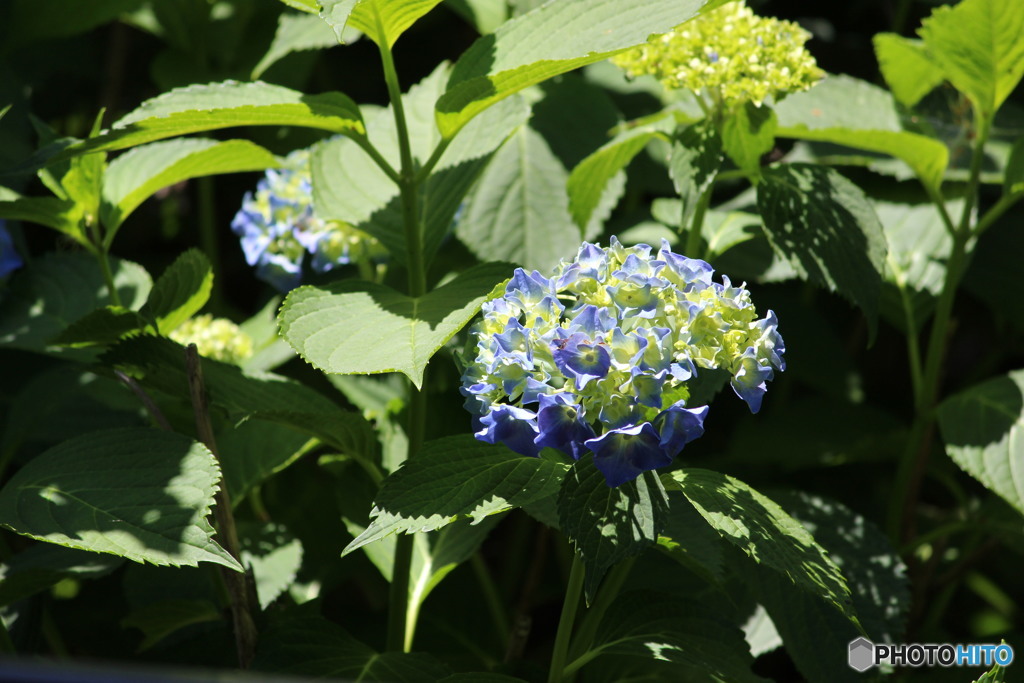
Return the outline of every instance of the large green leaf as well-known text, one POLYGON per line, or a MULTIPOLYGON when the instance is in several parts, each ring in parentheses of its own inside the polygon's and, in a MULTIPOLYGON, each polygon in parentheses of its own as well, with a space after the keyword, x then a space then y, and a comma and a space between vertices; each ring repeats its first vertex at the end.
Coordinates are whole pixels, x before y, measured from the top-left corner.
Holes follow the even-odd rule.
POLYGON ((880 69, 895 99, 905 106, 913 107, 925 96, 945 80, 943 72, 931 59, 922 42, 891 33, 878 33, 872 38, 880 69))
POLYGON ((412 298, 383 285, 351 280, 337 282, 325 287, 304 286, 292 291, 285 300, 279 318, 282 335, 304 359, 325 372, 345 374, 371 374, 398 371, 407 375, 417 386, 421 385, 424 370, 431 357, 473 317, 496 284, 507 278, 513 268, 508 264, 490 263, 475 266, 461 273, 453 280, 421 297, 412 298))
POLYGON ((68 236, 81 244, 88 244, 88 239, 84 232, 82 208, 70 199, 53 197, 25 197, 5 187, 0 187, 0 219, 27 221, 51 228, 68 236))
POLYGON ((571 258, 579 247, 581 234, 569 215, 566 189, 567 173, 542 136, 530 127, 522 126, 496 154, 492 162, 481 176, 469 198, 456 230, 456 235, 479 259, 496 258, 508 260, 530 270, 548 271, 562 258, 571 258))
POLYGON ((272 522, 260 525, 250 522, 241 524, 238 531, 241 548, 241 560, 246 567, 251 567, 255 581, 258 600, 261 608, 265 610, 294 582, 302 563, 303 549, 301 542, 283 526, 272 522))
POLYGON ((100 210, 100 217, 108 231, 116 230, 129 214, 147 198, 163 188, 188 179, 219 174, 261 170, 279 165, 279 160, 267 150, 248 141, 236 140, 221 142, 206 139, 191 138, 163 141, 132 149, 109 163, 103 182, 103 203, 100 210))
POLYGON ((735 107, 722 124, 721 131, 721 140, 724 151, 743 172, 752 177, 759 175, 761 157, 773 149, 778 127, 778 122, 774 111, 768 106, 757 106, 748 102, 743 105, 735 107))
POLYGON ((506 0, 447 0, 446 6, 467 20, 482 34, 491 33, 509 18, 509 8, 506 0))
POLYGON ((569 197, 569 208, 576 225, 582 229, 589 223, 592 215, 599 205, 606 187, 613 177, 624 169, 629 163, 653 139, 664 134, 654 127, 631 128, 619 134, 576 165, 569 176, 566 186, 569 197))
POLYGON ((1018 370, 978 385, 945 400, 938 408, 938 420, 947 453, 964 470, 1024 515, 1024 438, 1024 370, 1018 370))
POLYGON ((379 653, 353 637, 334 623, 316 615, 305 615, 301 611, 297 614, 285 614, 272 619, 268 628, 262 631, 252 669, 291 676, 340 679, 344 680, 387 683, 435 683, 451 673, 447 667, 426 654, 393 652, 379 653))
POLYGON ((205 255, 197 249, 191 249, 182 253, 161 275, 154 284, 146 303, 139 312, 143 316, 154 321, 162 334, 168 334, 200 310, 209 298, 213 282, 213 272, 211 264, 205 255))
MULTIPOLYGON (((807 529, 841 569, 850 586, 852 605, 867 636, 874 642, 900 642, 904 633, 906 615, 910 602, 909 586, 903 563, 890 545, 885 534, 868 520, 835 501, 796 492, 773 493, 774 499, 807 529)), ((760 603, 765 606, 790 655, 808 681, 855 682, 863 680, 859 673, 849 668, 844 658, 836 658, 830 653, 844 650, 850 641, 862 635, 860 629, 825 602, 793 585, 787 578, 766 567, 744 564, 739 574, 760 603)))
POLYGON ((826 552, 802 526, 771 500, 742 482, 726 475, 702 469, 688 468, 662 475, 667 488, 680 490, 706 521, 726 540, 740 549, 753 561, 776 572, 789 583, 832 604, 850 619, 855 618, 851 605, 850 590, 842 573, 826 552))
POLYGON ((436 530, 460 518, 470 518, 476 523, 489 516, 553 494, 558 488, 567 468, 563 463, 518 455, 503 447, 484 444, 466 434, 427 442, 423 449, 384 481, 376 498, 370 526, 345 549, 346 553, 394 533, 411 533, 436 530))
MULTIPOLYGON (((705 120, 684 128, 673 142, 672 149, 669 160, 669 171, 681 202, 681 210, 679 214, 679 226, 686 231, 689 227, 698 203, 703 195, 711 186, 723 160, 722 147, 722 140, 710 121, 705 120)), ((774 144, 774 135, 770 142, 774 144)))
MULTIPOLYGON (((278 27, 273 40, 267 52, 253 69, 251 76, 254 80, 260 78, 265 71, 282 58, 294 52, 328 48, 337 45, 336 36, 320 17, 307 14, 282 13, 278 21, 278 27)), ((353 41, 359 34, 354 29, 346 32, 344 43, 353 41)))
POLYGON ((281 425, 262 420, 246 420, 236 427, 224 430, 217 435, 218 454, 222 465, 224 484, 228 491, 233 506, 237 506, 253 489, 274 474, 288 467, 318 442, 312 437, 281 425))
POLYGON ((482 36, 460 58, 456 64, 444 94, 437 102, 437 117, 442 136, 450 138, 473 117, 495 102, 524 88, 565 72, 603 59, 615 53, 644 42, 653 34, 664 33, 694 16, 705 4, 705 0, 562 0, 547 3, 526 14, 505 23, 492 34, 482 36))
POLYGON ((585 564, 585 588, 588 599, 594 596, 606 570, 619 561, 638 554, 655 543, 667 519, 668 505, 667 494, 655 473, 646 472, 634 480, 615 487, 609 487, 603 475, 594 465, 593 458, 585 457, 575 463, 564 478, 558 498, 558 512, 561 531, 571 540, 585 564))
POLYGON ((103 134, 67 147, 47 163, 82 153, 122 149, 185 134, 249 125, 301 126, 351 135, 363 135, 364 128, 359 109, 351 99, 339 92, 308 95, 283 87, 260 82, 249 83, 227 82, 177 88, 147 101, 115 123, 103 134))
POLYGON ((147 604, 134 610, 121 620, 121 626, 135 628, 142 632, 143 639, 139 646, 139 651, 145 651, 182 629, 199 624, 223 621, 225 616, 215 603, 207 599, 186 599, 171 597, 147 604))
POLYGON ((946 78, 959 90, 969 97, 982 115, 991 118, 1024 76, 1024 5, 1018 0, 963 0, 954 7, 948 6, 936 8, 932 15, 924 20, 919 32, 933 61, 941 67, 946 78))
POLYGON ((72 548, 113 554, 133 561, 176 566, 194 566, 201 562, 213 562, 241 571, 241 566, 212 539, 213 531, 208 520, 220 474, 214 456, 202 445, 176 433, 141 428, 98 431, 72 439, 41 453, 17 472, 0 492, 0 524, 20 534, 72 548))
MULTIPOLYGON (((106 286, 98 264, 90 255, 83 253, 52 253, 36 259, 13 277, 0 304, 0 345, 40 352, 83 357, 80 351, 53 348, 50 344, 64 329, 87 314, 110 303, 106 286)), ((109 259, 115 285, 125 308, 137 309, 143 304, 151 289, 151 280, 143 268, 131 262, 109 259)))
POLYGON ((48 343, 54 346, 64 346, 79 347, 111 344, 127 336, 137 333, 150 325, 149 321, 137 312, 120 306, 105 306, 85 315, 72 323, 48 343))
MULTIPOLYGON (((345 138, 337 138, 318 145, 312 154, 311 170, 313 178, 315 211, 323 218, 345 221, 376 237, 400 264, 407 261, 404 221, 397 186, 357 144, 345 138)), ((464 195, 491 158, 493 153, 516 128, 526 120, 529 110, 521 99, 517 98, 492 109, 474 121, 448 146, 432 173, 420 198, 419 206, 424 232, 423 240, 425 257, 429 261, 445 237, 464 195)), ((442 65, 402 97, 410 135, 413 160, 421 165, 427 161, 440 139, 433 116, 433 105, 442 89, 447 67, 442 65)), ((393 111, 389 108, 382 110, 367 123, 368 139, 394 169, 401 165, 393 111)))
POLYGON ((321 0, 321 10, 320 15, 334 30, 339 42, 345 42, 343 38, 346 26, 350 26, 364 33, 377 44, 392 47, 401 34, 420 18, 436 6, 442 0, 321 0))
POLYGON ((846 296, 864 311, 873 335, 877 325, 878 301, 887 250, 884 232, 870 203, 859 188, 832 168, 807 164, 789 164, 766 169, 757 191, 757 201, 767 235, 776 251, 802 275, 846 296))
POLYGON ((894 107, 892 96, 881 88, 846 75, 831 75, 808 91, 791 95, 777 105, 778 128, 776 132, 778 136, 814 141, 828 142, 896 157, 906 163, 926 185, 937 191, 949 160, 948 150, 942 142, 920 135, 903 131, 894 107))
MULTIPOLYGON (((617 655, 642 659, 649 671, 664 671, 674 680, 701 680, 722 683, 767 682, 751 671, 753 661, 742 631, 700 603, 648 591, 639 590, 625 593, 615 599, 603 618, 592 649, 603 655, 617 655)), ((600 667, 602 662, 600 658, 595 666, 600 667)))

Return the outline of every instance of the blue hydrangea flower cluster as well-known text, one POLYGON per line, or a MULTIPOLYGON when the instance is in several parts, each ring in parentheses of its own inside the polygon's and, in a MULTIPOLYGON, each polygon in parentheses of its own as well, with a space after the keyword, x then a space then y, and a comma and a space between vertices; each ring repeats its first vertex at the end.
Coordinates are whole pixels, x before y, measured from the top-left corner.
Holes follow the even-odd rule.
POLYGON ((634 479, 643 472, 669 465, 686 444, 703 434, 708 405, 690 405, 691 382, 703 371, 723 370, 729 373, 733 390, 756 413, 775 370, 784 371, 784 346, 774 312, 759 320, 748 291, 722 276, 722 283, 713 282, 710 264, 674 253, 665 241, 655 255, 648 244, 626 248, 613 237, 609 249, 585 242, 574 260, 561 262, 551 277, 517 268, 502 297, 483 304, 483 317, 472 329, 476 355, 468 364, 461 381, 467 409, 474 414, 476 438, 489 443, 502 443, 522 455, 537 456, 544 446, 557 449, 577 459, 592 451, 595 464, 611 488, 634 479))
POLYGON ((247 193, 239 210, 232 221, 232 229, 241 239, 241 244, 247 263, 255 267, 257 276, 285 293, 302 282, 304 264, 321 274, 339 266, 357 262, 382 259, 386 252, 377 240, 341 221, 325 221, 314 215, 308 150, 297 150, 288 156, 282 168, 268 170, 264 178, 258 183, 256 193, 247 193))
POLYGON ((0 219, 0 277, 3 277, 23 266, 23 261, 14 246, 11 236, 7 230, 5 222, 0 219))

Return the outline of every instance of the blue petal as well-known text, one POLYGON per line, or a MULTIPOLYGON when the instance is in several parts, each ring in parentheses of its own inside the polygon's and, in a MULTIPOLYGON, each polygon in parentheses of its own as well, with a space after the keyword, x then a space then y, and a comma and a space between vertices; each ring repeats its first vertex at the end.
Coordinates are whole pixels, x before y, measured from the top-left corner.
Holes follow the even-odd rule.
POLYGON ((553 351, 553 357, 556 365, 565 376, 575 380, 577 388, 583 388, 589 381, 599 379, 607 376, 611 363, 608 351, 603 344, 592 343, 585 335, 577 333, 560 343, 553 351))
POLYGON ((506 287, 505 299, 517 306, 522 310, 529 310, 539 305, 545 296, 556 298, 553 283, 536 270, 528 274, 521 268, 517 268, 506 287))
POLYGON ((740 363, 731 381, 731 385, 737 395, 746 402, 752 413, 756 413, 759 411, 766 388, 766 382, 773 378, 773 372, 770 366, 761 365, 757 359, 753 347, 746 350, 740 357, 740 363))
POLYGON ((709 409, 705 406, 691 409, 684 407, 683 402, 679 402, 661 412, 655 419, 654 424, 660 433, 660 444, 667 454, 673 457, 688 443, 702 436, 704 432, 703 424, 709 409))
POLYGON ((611 430, 597 438, 589 440, 584 444, 594 451, 594 464, 605 477, 608 486, 615 487, 633 480, 643 472, 672 464, 672 457, 667 455, 659 442, 659 437, 653 426, 646 422, 639 425, 611 430))
POLYGON ((539 446, 555 448, 577 459, 587 450, 584 442, 596 436, 590 425, 585 422, 579 405, 571 400, 565 393, 540 396, 540 405, 537 415, 539 433, 534 442, 539 446))
POLYGON ((12 239, 6 228, 4 221, 0 221, 0 278, 23 266, 23 262, 20 256, 14 247, 12 239))
POLYGON ((517 453, 529 456, 537 456, 541 448, 533 442, 537 435, 536 413, 509 405, 499 405, 493 407, 491 411, 480 419, 481 429, 474 434, 478 440, 493 444, 501 443, 517 453))

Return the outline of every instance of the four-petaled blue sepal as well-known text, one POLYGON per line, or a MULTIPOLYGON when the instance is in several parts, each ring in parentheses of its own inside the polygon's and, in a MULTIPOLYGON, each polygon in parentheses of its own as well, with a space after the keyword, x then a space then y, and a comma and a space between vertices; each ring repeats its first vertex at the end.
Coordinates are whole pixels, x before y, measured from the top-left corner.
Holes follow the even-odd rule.
POLYGON ((757 413, 760 409, 763 397, 767 390, 766 382, 772 379, 774 374, 771 367, 760 363, 757 358, 755 350, 751 347, 745 350, 739 360, 738 367, 731 381, 731 385, 737 395, 746 402, 752 413, 757 413))
POLYGON ((575 333, 567 339, 555 342, 553 353, 554 361, 559 370, 567 377, 575 381, 577 390, 584 388, 589 381, 599 379, 607 376, 611 363, 610 355, 604 344, 592 342, 587 336, 581 333, 575 333))
POLYGON ((539 433, 535 440, 537 446, 556 448, 578 460, 587 450, 583 443, 595 437, 594 429, 583 419, 579 404, 575 402, 565 393, 540 395, 537 416, 539 433))
POLYGON ((479 419, 480 430, 475 433, 476 438, 487 443, 496 444, 501 443, 519 454, 536 457, 542 448, 534 442, 538 434, 536 414, 531 411, 509 405, 498 405, 492 407, 489 413, 479 419))
POLYGON ((615 487, 633 480, 643 472, 667 466, 672 463, 672 457, 667 455, 660 443, 659 435, 651 423, 645 422, 638 425, 611 430, 597 438, 588 440, 586 444, 594 453, 594 464, 604 476, 609 487, 615 487))
POLYGON ((683 448, 686 444, 702 436, 704 432, 703 424, 709 409, 708 405, 695 408, 686 408, 683 401, 679 401, 660 413, 653 422, 659 433, 661 446, 670 458, 674 458, 683 448))

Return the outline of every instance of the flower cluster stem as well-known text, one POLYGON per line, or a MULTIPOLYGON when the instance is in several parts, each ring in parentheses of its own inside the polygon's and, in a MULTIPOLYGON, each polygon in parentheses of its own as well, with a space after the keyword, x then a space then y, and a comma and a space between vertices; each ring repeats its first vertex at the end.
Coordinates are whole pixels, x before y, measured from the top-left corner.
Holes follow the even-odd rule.
POLYGON ((574 553, 573 560, 555 641, 549 674, 548 683, 559 683, 564 677, 570 641, 583 587, 585 572, 584 564, 579 553, 574 553))

